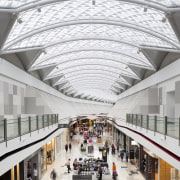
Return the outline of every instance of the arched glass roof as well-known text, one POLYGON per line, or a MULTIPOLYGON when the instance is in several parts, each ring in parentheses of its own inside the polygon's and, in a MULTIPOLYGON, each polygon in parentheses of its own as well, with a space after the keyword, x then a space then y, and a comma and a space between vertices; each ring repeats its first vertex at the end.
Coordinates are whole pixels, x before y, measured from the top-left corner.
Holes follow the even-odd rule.
POLYGON ((12 20, 14 17, 14 22, 5 39, 0 49, 1 54, 6 53, 27 52, 33 50, 40 50, 41 52, 31 59, 27 60, 32 62, 25 68, 29 71, 36 70, 43 73, 42 80, 53 80, 53 86, 58 86, 64 93, 69 92, 63 89, 69 88, 75 92, 79 92, 90 93, 91 86, 94 96, 103 98, 101 92, 103 86, 103 94, 110 99, 116 99, 116 92, 120 93, 119 89, 125 90, 132 85, 131 80, 138 81, 142 79, 141 73, 145 71, 150 71, 155 72, 157 68, 148 54, 144 52, 144 49, 179 52, 180 48, 179 37, 177 31, 170 20, 173 13, 179 11, 180 4, 180 0, 42 0, 38 1, 32 0, 0 0, 0 12, 7 12, 12 14, 12 20))

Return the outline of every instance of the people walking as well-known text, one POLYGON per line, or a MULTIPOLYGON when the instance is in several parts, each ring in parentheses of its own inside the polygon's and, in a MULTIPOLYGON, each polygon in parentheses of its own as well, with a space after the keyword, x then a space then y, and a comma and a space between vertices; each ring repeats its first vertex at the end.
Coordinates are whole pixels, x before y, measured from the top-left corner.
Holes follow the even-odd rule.
POLYGON ((54 168, 51 172, 50 177, 52 180, 56 180, 57 175, 55 171, 55 170, 54 168))
POLYGON ((71 151, 72 146, 70 142, 69 145, 69 149, 71 153, 71 151))
POLYGON ((129 154, 127 150, 126 155, 126 162, 128 162, 129 154))
POLYGON ((120 154, 121 160, 122 163, 124 156, 124 152, 122 150, 120 154))
POLYGON ((112 176, 114 180, 116 180, 117 173, 116 168, 116 166, 114 162, 113 161, 112 170, 112 176))
POLYGON ((68 144, 66 144, 65 146, 66 154, 68 150, 68 144))
POLYGON ((68 159, 67 163, 66 164, 66 165, 68 169, 68 173, 70 173, 71 168, 70 167, 70 163, 71 159, 68 159))
POLYGON ((115 154, 115 147, 113 143, 111 146, 112 150, 112 154, 115 154))
POLYGON ((102 169, 100 165, 98 169, 99 176, 98 180, 102 180, 102 169))

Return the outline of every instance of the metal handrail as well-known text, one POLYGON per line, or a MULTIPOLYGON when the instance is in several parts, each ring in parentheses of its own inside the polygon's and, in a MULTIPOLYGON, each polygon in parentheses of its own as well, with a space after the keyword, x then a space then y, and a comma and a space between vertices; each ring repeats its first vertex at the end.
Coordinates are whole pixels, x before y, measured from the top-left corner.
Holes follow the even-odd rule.
POLYGON ((21 140, 21 136, 26 134, 30 134, 31 136, 31 132, 35 131, 39 131, 39 129, 42 129, 53 125, 58 123, 58 115, 56 114, 44 114, 46 115, 38 116, 30 116, 23 118, 19 117, 15 119, 5 119, 0 121, 0 143, 5 142, 6 142, 6 146, 8 141, 15 138, 20 137, 20 142, 21 140), (50 120, 51 123, 45 124, 44 122, 47 117, 48 121, 50 120))
POLYGON ((165 116, 165 117, 158 116, 154 115, 154 116, 152 115, 128 114, 126 116, 126 123, 130 124, 134 124, 136 126, 137 126, 144 128, 148 130, 154 131, 154 136, 156 133, 157 132, 163 134, 166 140, 166 136, 167 136, 178 139, 179 141, 179 146, 180 144, 180 118, 174 118, 165 116), (136 124, 132 123, 134 122, 138 119, 135 118, 138 116, 142 116, 140 126, 138 125, 140 124, 136 124))

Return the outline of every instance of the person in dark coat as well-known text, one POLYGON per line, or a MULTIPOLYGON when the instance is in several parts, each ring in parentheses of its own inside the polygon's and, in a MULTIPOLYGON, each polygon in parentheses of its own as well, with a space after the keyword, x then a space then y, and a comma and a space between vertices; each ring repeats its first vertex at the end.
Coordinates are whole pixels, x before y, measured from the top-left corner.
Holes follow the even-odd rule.
POLYGON ((70 142, 69 145, 69 149, 71 153, 71 151, 72 146, 70 142))
POLYGON ((66 144, 65 146, 66 154, 68 150, 68 144, 66 144))

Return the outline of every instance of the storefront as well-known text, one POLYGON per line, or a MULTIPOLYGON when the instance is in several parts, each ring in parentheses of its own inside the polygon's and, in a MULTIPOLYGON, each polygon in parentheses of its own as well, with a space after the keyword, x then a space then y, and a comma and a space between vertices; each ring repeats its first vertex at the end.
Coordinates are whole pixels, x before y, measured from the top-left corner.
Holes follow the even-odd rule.
POLYGON ((55 138, 54 138, 46 144, 46 161, 47 165, 51 165, 55 160, 55 138))
POLYGON ((4 174, 1 176, 0 175, 0 180, 24 180, 24 163, 23 161, 19 163, 4 174))
POLYGON ((45 145, 41 147, 40 150, 40 167, 41 177, 44 175, 47 170, 46 155, 46 145, 45 145))
POLYGON ((180 178, 180 171, 179 171, 172 166, 162 159, 159 158, 159 180, 179 180, 180 178))
POLYGON ((40 174, 40 165, 39 167, 40 161, 40 157, 39 153, 40 155, 39 151, 38 151, 34 153, 30 156, 24 160, 24 178, 25 180, 29 178, 29 179, 31 178, 33 180, 39 180, 39 179, 41 175, 40 174))
POLYGON ((140 147, 140 169, 142 173, 146 178, 146 180, 158 180, 158 155, 157 157, 154 153, 147 149, 141 146, 140 147))
POLYGON ((135 141, 133 139, 129 139, 131 140, 130 148, 130 152, 129 150, 130 154, 130 160, 132 164, 136 166, 136 168, 140 169, 139 168, 139 144, 135 141))

